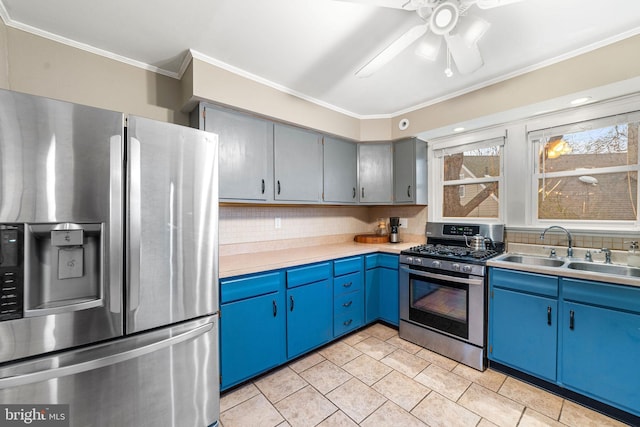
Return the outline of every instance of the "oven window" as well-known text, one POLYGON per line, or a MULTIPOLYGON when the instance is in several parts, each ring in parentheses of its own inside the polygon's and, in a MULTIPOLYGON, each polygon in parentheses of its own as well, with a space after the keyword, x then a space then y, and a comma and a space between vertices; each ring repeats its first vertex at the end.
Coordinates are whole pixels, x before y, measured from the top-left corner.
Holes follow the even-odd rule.
POLYGON ((468 285, 443 282, 428 279, 410 274, 410 305, 409 316, 410 320, 420 323, 431 328, 463 338, 468 338, 468 285))

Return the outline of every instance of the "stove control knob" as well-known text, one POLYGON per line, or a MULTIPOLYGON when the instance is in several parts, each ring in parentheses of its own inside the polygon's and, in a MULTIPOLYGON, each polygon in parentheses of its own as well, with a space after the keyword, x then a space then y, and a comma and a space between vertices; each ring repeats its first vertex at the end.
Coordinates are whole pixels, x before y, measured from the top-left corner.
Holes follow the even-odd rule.
POLYGON ((405 259, 407 263, 412 264, 414 260, 414 258, 410 256, 406 256, 405 259))
POLYGON ((418 265, 422 265, 423 261, 422 258, 419 258, 417 257, 413 259, 413 264, 418 265))
POLYGON ((436 268, 439 268, 441 266, 441 262, 436 260, 432 262, 432 266, 436 268))
POLYGON ((452 270, 456 271, 460 271, 460 264, 455 263, 451 265, 452 269, 452 270))
POLYGON ((462 272, 468 273, 472 272, 472 266, 468 265, 464 265, 462 270, 464 271, 462 272))

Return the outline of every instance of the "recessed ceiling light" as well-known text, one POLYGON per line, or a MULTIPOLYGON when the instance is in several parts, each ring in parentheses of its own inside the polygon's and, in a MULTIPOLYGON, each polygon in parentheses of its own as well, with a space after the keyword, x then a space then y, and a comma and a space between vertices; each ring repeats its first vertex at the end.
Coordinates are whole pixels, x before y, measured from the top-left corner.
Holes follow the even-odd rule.
POLYGON ((589 97, 580 97, 582 98, 578 98, 571 101, 571 105, 578 105, 583 104, 591 100, 593 98, 589 97))
POLYGON ((465 130, 465 128, 463 127, 457 127, 452 130, 455 132, 460 132, 465 130))

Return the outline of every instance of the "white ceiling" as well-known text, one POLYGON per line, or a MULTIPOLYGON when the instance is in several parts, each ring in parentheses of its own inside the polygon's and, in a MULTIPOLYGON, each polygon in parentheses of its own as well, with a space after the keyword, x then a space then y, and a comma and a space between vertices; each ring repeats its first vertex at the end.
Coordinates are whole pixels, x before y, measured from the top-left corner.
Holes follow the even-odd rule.
POLYGON ((570 57, 640 33, 640 0, 531 0, 486 10, 473 6, 465 13, 482 17, 491 23, 491 27, 478 44, 486 65, 471 75, 444 76, 446 56, 442 48, 436 63, 416 57, 411 46, 370 78, 356 78, 354 72, 406 30, 421 22, 416 13, 345 1, 325 0, 150 0, 143 1, 113 0, 99 2, 83 0, 0 0, 0 15, 8 25, 45 36, 179 78, 183 70, 189 50, 196 56, 273 86, 357 117, 387 117, 442 100, 570 57))

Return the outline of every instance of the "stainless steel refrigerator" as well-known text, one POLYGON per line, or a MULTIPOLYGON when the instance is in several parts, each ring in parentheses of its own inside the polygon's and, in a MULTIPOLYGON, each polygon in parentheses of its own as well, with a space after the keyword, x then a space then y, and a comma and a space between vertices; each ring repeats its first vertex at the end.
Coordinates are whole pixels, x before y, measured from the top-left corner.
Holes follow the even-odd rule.
POLYGON ((217 426, 219 413, 217 245, 218 220, 217 139, 215 134, 124 114, 0 89, 0 407, 0 422, 5 413, 11 416, 48 405, 59 405, 70 426, 217 426))

